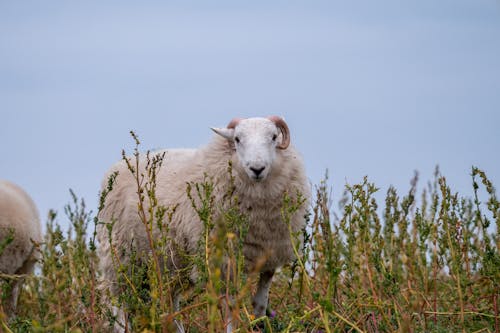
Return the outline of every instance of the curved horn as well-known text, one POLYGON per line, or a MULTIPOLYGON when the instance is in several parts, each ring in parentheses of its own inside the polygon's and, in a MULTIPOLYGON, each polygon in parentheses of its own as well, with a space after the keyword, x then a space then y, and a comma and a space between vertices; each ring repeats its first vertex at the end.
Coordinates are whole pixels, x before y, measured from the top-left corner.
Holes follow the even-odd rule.
POLYGON ((282 134, 282 141, 277 147, 280 149, 287 149, 290 143, 290 131, 284 119, 278 116, 270 116, 267 118, 275 123, 275 124, 281 132, 282 134))
POLYGON ((242 119, 243 118, 233 118, 227 126, 228 129, 234 129, 242 119))

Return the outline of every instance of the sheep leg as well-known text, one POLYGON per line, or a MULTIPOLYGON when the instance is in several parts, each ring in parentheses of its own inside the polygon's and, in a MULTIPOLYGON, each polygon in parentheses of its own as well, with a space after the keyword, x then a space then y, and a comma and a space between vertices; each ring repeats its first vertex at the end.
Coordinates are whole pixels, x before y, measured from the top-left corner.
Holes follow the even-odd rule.
POLYGON ((254 309, 254 314, 256 318, 260 317, 265 316, 269 298, 269 291, 274 273, 274 269, 273 271, 265 271, 260 273, 260 275, 257 290, 254 296, 253 295, 252 305, 254 309))
POLYGON ((121 308, 116 306, 112 306, 111 308, 113 316, 114 318, 115 316, 116 320, 114 324, 112 332, 115 333, 124 333, 128 331, 127 327, 129 327, 125 313, 121 308))
POLYGON ((22 283, 21 278, 15 278, 14 280, 7 283, 5 283, 6 289, 6 301, 4 304, 4 311, 8 318, 9 318, 15 314, 17 306, 17 302, 19 294, 20 286, 22 283))
POLYGON ((233 300, 234 301, 232 296, 228 296, 230 297, 225 297, 222 302, 222 304, 224 308, 223 310, 225 314, 225 322, 226 328, 225 332, 227 333, 231 333, 233 332, 233 328, 232 321, 233 320, 231 308, 230 304, 233 304, 233 300))
MULTIPOLYGON (((180 293, 176 292, 175 292, 173 296, 173 304, 174 312, 176 312, 180 311, 180 297, 181 299, 180 293)), ((183 326, 182 322, 177 319, 174 319, 174 323, 177 331, 177 333, 185 333, 185 330, 183 326)))
POLYGON ((16 277, 11 281, 7 287, 7 288, 11 289, 9 291, 8 297, 5 308, 5 312, 9 318, 10 317, 13 316, 16 312, 19 294, 21 287, 25 280, 25 276, 32 273, 36 262, 31 256, 34 250, 32 249, 30 256, 23 264, 15 273, 16 277))

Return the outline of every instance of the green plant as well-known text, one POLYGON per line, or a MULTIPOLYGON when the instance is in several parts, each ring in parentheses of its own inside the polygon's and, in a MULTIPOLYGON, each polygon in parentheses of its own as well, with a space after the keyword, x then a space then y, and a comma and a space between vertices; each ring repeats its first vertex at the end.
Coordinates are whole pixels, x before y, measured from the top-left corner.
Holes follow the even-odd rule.
MULTIPOLYGON (((305 218, 307 228, 292 236, 296 261, 275 274, 270 296, 270 310, 266 318, 253 318, 248 300, 255 288, 257 272, 245 273, 242 240, 248 230, 247 218, 239 208, 239 200, 230 185, 222 201, 215 201, 213 193, 213 181, 207 175, 203 182, 186 184, 186 194, 204 227, 196 255, 183 255, 183 271, 169 271, 164 264, 170 256, 165 244, 172 242, 168 225, 176 211, 176 207, 163 207, 156 197, 157 175, 164 156, 147 153, 145 169, 139 169, 139 140, 133 135, 136 145, 133 156, 124 158, 136 182, 138 215, 148 237, 148 253, 140 253, 133 247, 126 249, 111 248, 116 253, 127 250, 128 262, 121 262, 117 254, 115 262, 122 292, 111 299, 111 303, 122 308, 129 320, 125 324, 128 332, 172 332, 176 321, 183 323, 187 332, 222 332, 229 316, 233 318, 236 332, 250 332, 258 327, 265 332, 500 332, 499 296, 500 292, 500 205, 493 186, 483 171, 472 167, 473 198, 464 197, 452 191, 445 178, 436 171, 435 179, 419 195, 415 176, 408 191, 403 196, 393 187, 389 188, 382 206, 378 201, 379 190, 366 176, 359 184, 347 185, 338 207, 333 208, 328 176, 316 188, 310 211, 305 218), (184 296, 180 309, 176 306, 173 295, 179 288, 184 296), (194 271, 199 279, 191 286, 182 279, 194 271)), ((100 222, 71 191, 71 203, 64 209, 71 228, 64 232, 54 211, 49 213, 39 267, 34 276, 29 277, 21 293, 18 315, 10 320, 2 319, 4 332, 108 332, 116 319, 106 299, 111 296, 99 288, 98 257, 96 253, 95 228, 100 222)), ((282 217, 285 223, 304 201, 300 195, 291 196, 284 194, 282 217)), ((106 195, 114 187, 115 173, 101 195, 99 210, 103 207, 106 195)), ((228 165, 228 176, 232 177, 232 165, 228 165)), ((113 222, 106 225, 111 235, 113 222)))

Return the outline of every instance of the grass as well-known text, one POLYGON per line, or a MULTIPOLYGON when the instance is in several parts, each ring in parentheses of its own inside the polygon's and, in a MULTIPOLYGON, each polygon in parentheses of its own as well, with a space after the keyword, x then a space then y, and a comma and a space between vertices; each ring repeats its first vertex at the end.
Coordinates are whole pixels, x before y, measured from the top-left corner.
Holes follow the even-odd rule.
MULTIPOLYGON (((95 228, 100 221, 73 192, 63 217, 51 211, 47 219, 45 239, 39 250, 42 256, 35 275, 28 277, 20 296, 17 316, 9 319, 0 311, 0 332, 108 332, 115 320, 112 309, 105 300, 123 308, 130 318, 126 329, 131 332, 171 332, 177 320, 182 321, 187 332, 223 332, 228 310, 236 321, 239 332, 248 332, 258 327, 267 332, 500 332, 500 205, 493 186, 483 171, 476 168, 471 170, 474 198, 468 198, 455 194, 439 171, 422 194, 416 191, 416 176, 408 193, 401 194, 394 188, 388 189, 383 206, 374 198, 378 188, 365 177, 359 184, 347 185, 337 207, 333 209, 330 186, 327 178, 315 187, 315 194, 306 220, 307 226, 302 232, 303 242, 294 244, 297 260, 275 275, 270 297, 268 317, 253 318, 249 295, 255 290, 256 273, 244 273, 241 237, 246 233, 246 218, 238 209, 238 200, 229 189, 225 199, 230 204, 221 216, 215 214, 212 180, 187 186, 186 192, 205 227, 197 255, 185 257, 189 269, 195 269, 200 277, 192 289, 184 288, 181 309, 176 308, 171 296, 172 290, 184 285, 183 272, 165 272, 161 264, 167 256, 165 244, 168 240, 168 222, 175 213, 175 207, 161 207, 155 196, 156 173, 161 164, 161 157, 151 157, 146 173, 140 174, 133 156, 129 161, 129 170, 136 176, 138 191, 138 213, 149 236, 149 249, 144 266, 133 260, 129 263, 115 262, 123 291, 116 298, 99 289, 98 257, 96 253, 95 228), (61 219, 67 220, 70 228, 64 232, 59 224, 61 219), (161 230, 161 237, 152 237, 153 227, 161 230)), ((285 223, 303 201, 284 197, 282 213, 285 223)), ((128 255, 134 259, 145 255, 132 250, 128 255)), ((1 247, 7 246, 8 240, 0 240, 1 247)), ((134 154, 138 154, 139 140, 135 137, 137 146, 134 154)), ((106 195, 106 190, 102 193, 101 206, 106 195)), ((111 178, 108 190, 114 184, 111 178)))

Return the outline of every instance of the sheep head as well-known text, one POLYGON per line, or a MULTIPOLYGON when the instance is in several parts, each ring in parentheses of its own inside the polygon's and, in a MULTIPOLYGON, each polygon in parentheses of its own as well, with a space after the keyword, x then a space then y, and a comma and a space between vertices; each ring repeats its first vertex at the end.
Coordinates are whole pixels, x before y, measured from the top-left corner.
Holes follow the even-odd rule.
POLYGON ((236 118, 231 121, 226 128, 211 128, 214 132, 228 140, 234 148, 237 155, 240 167, 244 169, 249 178, 256 181, 262 181, 268 176, 276 156, 276 149, 287 149, 290 143, 290 132, 286 123, 283 118, 276 116, 271 116, 266 118, 248 118, 246 119, 236 118))

